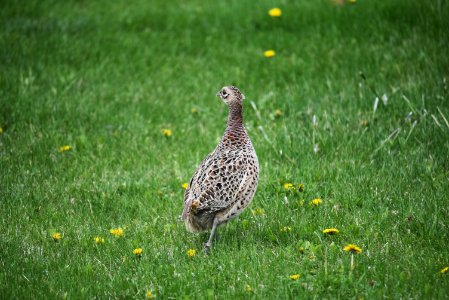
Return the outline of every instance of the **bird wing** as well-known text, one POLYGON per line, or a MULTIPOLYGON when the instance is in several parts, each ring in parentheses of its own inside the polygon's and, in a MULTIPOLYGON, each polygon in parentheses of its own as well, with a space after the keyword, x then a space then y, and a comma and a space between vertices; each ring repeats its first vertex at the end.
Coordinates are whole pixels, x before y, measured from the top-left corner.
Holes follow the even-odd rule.
POLYGON ((211 154, 208 154, 203 160, 195 172, 188 185, 188 186, 185 191, 184 196, 184 206, 188 202, 191 197, 190 198, 192 188, 192 184, 195 182, 199 172, 205 168, 205 166, 209 164, 209 159, 210 161, 211 154))
POLYGON ((207 157, 203 161, 190 182, 189 189, 186 191, 184 199, 185 203, 185 212, 190 210, 191 203, 195 199, 199 200, 200 204, 197 211, 218 211, 228 207, 236 201, 236 195, 240 188, 242 182, 246 176, 248 159, 248 155, 243 150, 225 150, 212 153, 207 157))
POLYGON ((187 189, 185 190, 184 197, 184 207, 182 215, 182 219, 184 220, 188 217, 187 216, 190 211, 192 203, 193 200, 196 199, 196 195, 198 194, 198 187, 196 183, 198 179, 198 177, 201 177, 201 173, 210 164, 210 159, 213 153, 212 154, 208 154, 203 160, 195 172, 188 185, 187 189))

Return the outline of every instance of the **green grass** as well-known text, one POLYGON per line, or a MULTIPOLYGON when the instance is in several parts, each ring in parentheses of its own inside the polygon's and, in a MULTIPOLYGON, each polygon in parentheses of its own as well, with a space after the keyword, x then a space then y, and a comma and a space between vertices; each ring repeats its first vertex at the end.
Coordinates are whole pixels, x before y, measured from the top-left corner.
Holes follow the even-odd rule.
POLYGON ((2 298, 75 299, 102 298, 143 298, 148 290, 161 299, 305 298, 328 299, 411 299, 447 298, 449 276, 438 272, 449 264, 449 100, 449 3, 445 1, 359 1, 355 4, 337 7, 326 1, 160 1, 8 1, 0 11, 0 158, 0 292, 2 298), (219 230, 219 238, 208 256, 199 251, 208 234, 188 234, 179 219, 183 204, 182 183, 189 180, 197 165, 215 146, 224 129, 227 110, 214 94, 225 84, 237 85, 245 95, 245 123, 260 159, 261 177, 253 203, 240 217, 219 230), (354 266, 351 270, 351 255, 341 249, 348 243, 356 243, 364 251, 354 256, 354 266), (281 186, 287 182, 305 184, 305 192, 288 192, 281 186), (266 12, 275 5, 284 10, 281 19, 271 19, 266 12), (375 93, 388 95, 387 106, 381 101, 374 112, 375 93), (117 227, 125 228, 125 236, 115 239, 108 230, 117 227), (340 229, 340 235, 327 237, 321 231, 331 226, 340 229), (270 60, 261 54, 270 48, 278 54, 270 60), (324 201, 316 208, 308 203, 317 196, 324 201), (164 127, 174 131, 169 139, 160 134, 164 127), (135 258, 132 250, 142 246, 142 259, 135 258), (62 232, 63 239, 54 243, 51 233, 62 232), (95 245, 95 235, 107 239, 104 245, 95 245), (187 257, 188 248, 198 250, 196 257, 187 257), (263 208, 265 215, 252 215, 254 208, 263 208), (62 153, 57 150, 67 144, 74 150, 62 153), (274 115, 278 108, 284 113, 279 118, 274 115), (292 227, 290 232, 280 231, 285 226, 292 227), (301 274, 296 282, 289 275, 301 274), (314 144, 318 144, 320 152, 314 153, 314 144), (315 114, 319 125, 311 124, 315 114), (249 284, 253 292, 244 291, 249 284))

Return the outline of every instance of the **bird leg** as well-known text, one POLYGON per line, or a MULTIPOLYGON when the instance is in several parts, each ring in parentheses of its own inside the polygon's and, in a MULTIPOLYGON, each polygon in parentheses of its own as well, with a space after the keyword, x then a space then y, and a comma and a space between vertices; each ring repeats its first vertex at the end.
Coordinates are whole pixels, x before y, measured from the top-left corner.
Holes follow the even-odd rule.
POLYGON ((212 245, 212 241, 214 237, 216 230, 216 229, 218 225, 218 219, 216 218, 214 218, 213 224, 209 238, 207 242, 208 243, 203 243, 203 250, 206 254, 208 252, 212 245))

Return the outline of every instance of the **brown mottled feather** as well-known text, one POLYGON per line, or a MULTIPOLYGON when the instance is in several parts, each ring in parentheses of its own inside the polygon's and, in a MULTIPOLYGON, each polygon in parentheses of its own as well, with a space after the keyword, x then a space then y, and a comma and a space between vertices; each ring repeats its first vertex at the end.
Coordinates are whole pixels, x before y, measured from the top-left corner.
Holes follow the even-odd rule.
POLYGON ((203 160, 193 176, 184 196, 184 208, 182 217, 190 231, 203 231, 211 227, 216 216, 220 216, 220 224, 226 222, 241 213, 251 201, 257 187, 259 168, 256 154, 242 121, 242 96, 236 87, 224 87, 230 96, 227 102, 229 109, 229 116, 226 130, 216 149, 203 160))

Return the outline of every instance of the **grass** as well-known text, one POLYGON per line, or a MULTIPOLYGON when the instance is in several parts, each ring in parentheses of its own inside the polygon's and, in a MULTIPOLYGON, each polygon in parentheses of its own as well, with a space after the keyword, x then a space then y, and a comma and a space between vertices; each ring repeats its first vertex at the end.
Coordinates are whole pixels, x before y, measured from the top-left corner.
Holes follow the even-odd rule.
POLYGON ((71 298, 145 298, 147 291, 162 299, 294 298, 341 299, 410 298, 414 299, 447 298, 449 275, 438 272, 449 264, 448 231, 449 160, 448 51, 449 5, 447 1, 359 1, 353 5, 333 6, 327 1, 223 1, 219 2, 191 1, 30 1, 7 1, 0 12, 0 170, 0 293, 3 298, 71 298), (214 95, 223 85, 236 84, 245 94, 245 123, 260 159, 261 177, 253 203, 240 217, 218 231, 220 236, 209 255, 201 254, 201 246, 209 234, 190 235, 178 219, 184 202, 181 184, 188 181, 202 158, 214 148, 225 127, 226 108, 214 95), (284 190, 284 182, 305 185, 304 192, 284 190), (283 11, 281 18, 269 18, 267 10, 278 5, 283 11), (352 242, 363 250, 353 256, 342 248, 352 242), (323 228, 338 227, 340 234, 324 237, 323 228), (123 237, 116 238, 108 232, 111 228, 124 228, 123 237), (274 49, 277 55, 270 59, 263 57, 263 50, 274 49), (323 199, 318 207, 308 204, 314 197, 323 199), (386 106, 381 99, 374 110, 375 96, 388 98, 386 106), (141 259, 133 255, 134 248, 143 248, 141 259), (50 236, 57 231, 63 235, 57 243, 50 236), (57 150, 66 144, 74 149, 61 153, 57 150), (173 136, 163 136, 161 129, 172 129, 173 136), (105 244, 94 244, 96 235, 105 239, 105 244), (194 257, 187 256, 189 248, 198 250, 194 257), (289 279, 292 274, 300 274, 299 280, 289 279))

